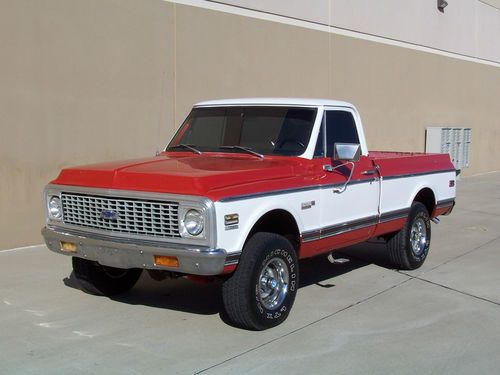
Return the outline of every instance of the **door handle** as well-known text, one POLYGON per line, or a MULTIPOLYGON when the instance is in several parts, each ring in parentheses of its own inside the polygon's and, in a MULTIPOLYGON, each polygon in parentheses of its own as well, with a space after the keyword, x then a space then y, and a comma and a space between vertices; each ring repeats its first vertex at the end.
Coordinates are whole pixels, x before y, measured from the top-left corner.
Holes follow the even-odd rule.
POLYGON ((377 173, 377 170, 375 169, 372 169, 364 171, 361 173, 364 175, 372 175, 377 173))

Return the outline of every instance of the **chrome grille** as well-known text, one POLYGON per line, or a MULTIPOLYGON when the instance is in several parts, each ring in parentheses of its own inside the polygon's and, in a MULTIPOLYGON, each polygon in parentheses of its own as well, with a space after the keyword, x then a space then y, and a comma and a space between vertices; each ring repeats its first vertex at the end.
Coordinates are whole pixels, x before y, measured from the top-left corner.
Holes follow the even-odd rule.
POLYGON ((178 226, 178 202, 149 200, 126 198, 118 198, 80 194, 68 193, 63 192, 61 195, 63 208, 63 223, 74 225, 115 232, 158 237, 180 237, 178 226))

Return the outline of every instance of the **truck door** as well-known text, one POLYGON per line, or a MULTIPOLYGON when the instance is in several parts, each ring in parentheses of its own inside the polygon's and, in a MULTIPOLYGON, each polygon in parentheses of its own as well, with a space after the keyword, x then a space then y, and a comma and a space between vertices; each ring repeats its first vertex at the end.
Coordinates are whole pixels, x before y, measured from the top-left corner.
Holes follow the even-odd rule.
POLYGON ((333 161, 334 143, 360 143, 355 121, 355 113, 347 107, 325 109, 322 130, 318 142, 327 146, 318 146, 316 152, 323 153, 323 169, 322 188, 320 193, 321 217, 321 226, 319 234, 324 251, 327 247, 331 249, 345 246, 369 239, 374 231, 378 218, 380 183, 378 174, 368 156, 361 155, 360 160, 343 166, 341 161, 333 161), (352 170, 352 178, 342 191, 342 188, 347 181, 352 170))

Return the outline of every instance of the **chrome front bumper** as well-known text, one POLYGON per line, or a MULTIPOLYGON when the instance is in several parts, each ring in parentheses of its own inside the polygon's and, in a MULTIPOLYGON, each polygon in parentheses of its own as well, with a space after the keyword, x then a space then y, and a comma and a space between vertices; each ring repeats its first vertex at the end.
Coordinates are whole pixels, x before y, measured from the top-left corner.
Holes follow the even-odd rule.
POLYGON ((226 265, 234 264, 234 260, 229 259, 224 249, 215 249, 194 245, 183 245, 154 241, 125 241, 121 238, 114 238, 110 236, 100 236, 93 234, 61 228, 47 226, 42 229, 42 234, 49 249, 56 253, 74 256, 95 261, 103 265, 121 268, 136 268, 164 270, 197 275, 217 275, 222 273, 226 265), (156 265, 154 261, 154 255, 178 257, 179 267, 174 268, 156 265), (72 243, 76 245, 76 252, 63 251, 61 247, 61 241, 72 243))

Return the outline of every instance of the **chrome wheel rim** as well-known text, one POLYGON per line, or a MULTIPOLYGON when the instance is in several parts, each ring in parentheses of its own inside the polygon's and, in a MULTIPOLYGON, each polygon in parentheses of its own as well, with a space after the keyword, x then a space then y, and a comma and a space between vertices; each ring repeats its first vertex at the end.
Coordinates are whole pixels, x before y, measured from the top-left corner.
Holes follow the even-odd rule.
POLYGON ((273 310, 280 307, 287 295, 289 282, 289 272, 286 264, 281 258, 273 258, 266 263, 261 272, 258 279, 259 285, 258 297, 264 307, 269 310, 273 310))
POLYGON ((425 250, 427 241, 427 232, 425 223, 423 219, 419 218, 413 223, 410 234, 410 242, 412 251, 416 256, 420 256, 425 250))

